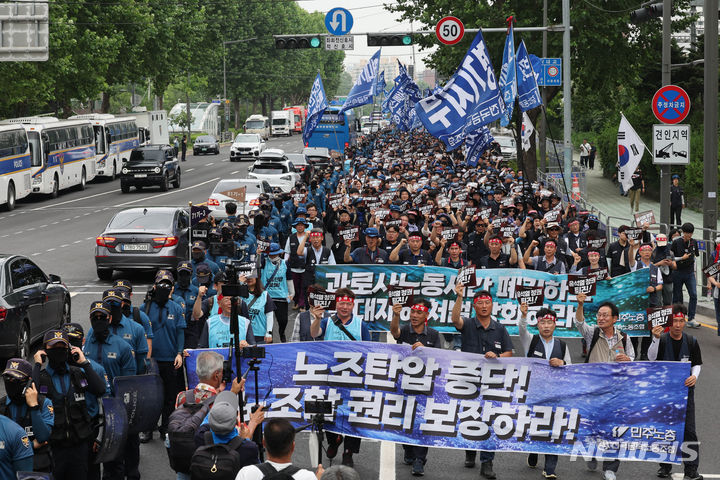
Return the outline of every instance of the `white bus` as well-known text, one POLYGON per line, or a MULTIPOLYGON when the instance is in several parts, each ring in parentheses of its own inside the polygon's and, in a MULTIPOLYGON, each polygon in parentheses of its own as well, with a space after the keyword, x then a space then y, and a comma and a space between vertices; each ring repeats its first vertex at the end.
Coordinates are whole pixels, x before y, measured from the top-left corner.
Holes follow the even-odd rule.
POLYGON ((87 182, 96 176, 94 131, 88 120, 59 120, 53 117, 27 117, 1 121, 2 124, 21 124, 27 133, 31 157, 32 193, 48 194, 53 198, 57 197, 59 191, 76 186, 84 190, 87 182))
POLYGON ((0 204, 5 210, 10 211, 14 209, 16 201, 29 195, 31 191, 31 160, 30 147, 25 129, 20 125, 0 125, 0 204))
POLYGON ((117 117, 111 114, 84 114, 70 117, 70 119, 87 120, 92 124, 96 153, 95 161, 97 170, 97 175, 114 180, 122 169, 122 164, 129 159, 131 150, 139 146, 138 128, 134 117, 117 117))

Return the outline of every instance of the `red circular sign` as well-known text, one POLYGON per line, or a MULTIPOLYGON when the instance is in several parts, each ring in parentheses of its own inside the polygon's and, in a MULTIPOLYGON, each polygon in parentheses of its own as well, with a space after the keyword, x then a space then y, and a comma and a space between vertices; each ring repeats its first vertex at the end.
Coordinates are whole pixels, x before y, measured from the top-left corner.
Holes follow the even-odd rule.
POLYGON ((453 16, 448 16, 441 19, 436 26, 436 36, 443 44, 450 45, 456 44, 462 40, 465 31, 462 21, 453 16))
POLYGON ((691 102, 686 91, 680 87, 675 85, 668 85, 659 89, 655 94, 652 101, 651 108, 658 121, 668 124, 676 124, 682 122, 689 114, 691 102))

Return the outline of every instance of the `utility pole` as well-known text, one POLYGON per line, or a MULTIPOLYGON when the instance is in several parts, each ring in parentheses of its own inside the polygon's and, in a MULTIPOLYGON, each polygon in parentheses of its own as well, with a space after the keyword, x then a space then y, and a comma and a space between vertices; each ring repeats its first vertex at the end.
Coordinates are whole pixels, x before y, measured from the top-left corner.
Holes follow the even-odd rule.
MULTIPOLYGON (((671 85, 671 28, 672 0, 663 0, 662 37, 662 53, 661 80, 662 86, 671 85)), ((660 172, 660 223, 670 225, 670 199, 671 165, 661 165, 660 172)))
POLYGON ((717 109, 718 97, 718 0, 705 0, 704 9, 705 28, 704 33, 704 92, 703 96, 704 110, 704 158, 703 217, 704 239, 711 245, 709 241, 712 240, 710 230, 717 230, 717 206, 718 168, 718 113, 717 109))
MULTIPOLYGON (((540 115, 538 118, 540 119, 539 130, 539 171, 544 173, 546 169, 546 121, 544 115, 540 115)), ((548 41, 547 30, 543 30, 542 35, 542 57, 547 59, 547 51, 548 41)), ((547 27, 547 11, 548 7, 547 0, 543 0, 543 27, 547 27)), ((546 86, 541 87, 543 108, 547 108, 547 97, 546 86)))
POLYGON ((571 114, 571 78, 570 71, 571 67, 570 48, 570 0, 562 0, 563 38, 563 93, 564 115, 564 173, 565 191, 569 192, 571 187, 567 182, 571 179, 572 165, 572 150, 571 129, 572 125, 571 114))

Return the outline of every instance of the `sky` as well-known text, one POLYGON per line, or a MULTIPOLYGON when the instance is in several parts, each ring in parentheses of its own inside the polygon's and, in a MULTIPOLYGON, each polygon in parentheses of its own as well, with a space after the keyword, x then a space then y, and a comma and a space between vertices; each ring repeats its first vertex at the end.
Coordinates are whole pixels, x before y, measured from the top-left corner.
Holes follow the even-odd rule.
MULTIPOLYGON (((400 13, 389 12, 383 8, 383 0, 296 0, 301 7, 310 12, 317 11, 325 13, 336 7, 342 7, 347 9, 351 12, 354 21, 351 33, 402 32, 410 32, 410 21, 399 21, 400 13)), ((346 51, 346 63, 361 60, 367 60, 377 51, 377 47, 367 47, 365 36, 356 35, 354 39, 354 51, 346 51)), ((412 47, 383 47, 382 56, 397 56, 403 64, 412 64, 412 47)), ((417 45, 415 49, 416 55, 417 72, 423 71, 425 67, 423 61, 424 54, 417 45)), ((419 29, 420 25, 415 24, 415 30, 419 29)))

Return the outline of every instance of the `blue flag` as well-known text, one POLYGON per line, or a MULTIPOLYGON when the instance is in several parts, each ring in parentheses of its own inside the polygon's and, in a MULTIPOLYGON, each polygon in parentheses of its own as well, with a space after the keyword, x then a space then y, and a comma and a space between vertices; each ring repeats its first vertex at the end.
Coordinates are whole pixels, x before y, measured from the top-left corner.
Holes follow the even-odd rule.
POLYGON ((397 60, 399 73, 398 77, 407 77, 409 78, 406 67, 405 68, 399 60, 397 60))
POLYGON ((384 75, 384 71, 383 71, 379 73, 378 79, 376 84, 375 93, 378 95, 385 92, 386 83, 384 75))
POLYGON ((365 66, 356 80, 341 109, 341 112, 373 102, 373 97, 375 93, 376 81, 379 69, 380 50, 378 50, 371 58, 365 66))
POLYGON ((308 102, 308 112, 305 127, 303 131, 303 143, 307 145, 309 139, 320 120, 324 111, 328 106, 327 100, 320 74, 318 73, 316 78, 313 84, 308 102))
POLYGON ((421 100, 415 107, 418 111, 418 116, 429 133, 443 141, 448 151, 452 151, 462 145, 466 135, 501 117, 504 110, 504 105, 481 30, 476 36, 456 73, 440 92, 421 100))
POLYGON ((501 68, 501 72, 499 80, 499 85, 502 92, 506 110, 500 120, 500 125, 505 126, 509 125, 512 114, 514 103, 517 93, 517 85, 516 80, 517 74, 513 31, 512 22, 507 33, 503 56, 503 63, 501 68))
POLYGON ((471 167, 476 167, 482 154, 486 151, 494 139, 486 125, 482 127, 482 128, 471 133, 465 139, 465 157, 467 165, 471 167))
POLYGON ((538 86, 542 86, 540 76, 543 68, 540 58, 533 54, 529 54, 530 63, 532 67, 535 77, 538 86))
POLYGON ((532 66, 523 40, 517 50, 518 86, 518 97, 520 109, 524 112, 542 105, 542 101, 534 71, 532 66))

